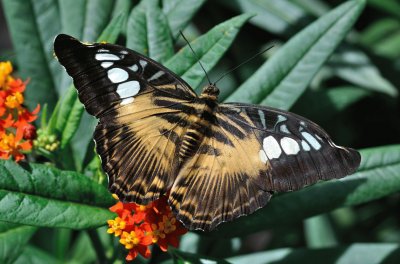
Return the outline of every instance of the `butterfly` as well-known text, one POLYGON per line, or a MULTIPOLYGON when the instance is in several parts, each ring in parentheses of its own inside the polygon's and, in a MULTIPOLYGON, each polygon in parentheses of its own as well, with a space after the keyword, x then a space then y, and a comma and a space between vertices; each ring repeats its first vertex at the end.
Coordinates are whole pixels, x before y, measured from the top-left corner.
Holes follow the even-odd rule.
POLYGON ((110 193, 116 193, 122 201, 146 204, 169 192, 169 204, 176 216, 188 229, 213 230, 217 225, 251 213, 267 204, 273 193, 293 191, 321 180, 340 178, 353 173, 359 167, 361 156, 356 150, 335 145, 324 130, 314 123, 296 114, 268 107, 241 103, 218 103, 219 88, 211 84, 205 87, 199 97, 185 81, 168 69, 155 61, 134 51, 121 46, 103 43, 85 44, 68 35, 60 34, 55 39, 54 50, 58 59, 72 78, 80 99, 88 113, 99 119, 94 135, 97 151, 102 161, 102 168, 108 176, 110 193))

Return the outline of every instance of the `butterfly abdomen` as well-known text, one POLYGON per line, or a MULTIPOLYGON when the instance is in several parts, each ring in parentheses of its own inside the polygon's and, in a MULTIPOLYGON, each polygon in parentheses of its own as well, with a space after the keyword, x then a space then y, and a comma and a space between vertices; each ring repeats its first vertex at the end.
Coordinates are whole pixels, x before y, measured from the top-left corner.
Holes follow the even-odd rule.
POLYGON ((179 150, 179 157, 182 163, 182 161, 184 161, 194 155, 198 149, 201 142, 202 142, 204 135, 202 131, 203 130, 201 126, 197 123, 192 123, 182 138, 182 142, 180 147, 179 150))

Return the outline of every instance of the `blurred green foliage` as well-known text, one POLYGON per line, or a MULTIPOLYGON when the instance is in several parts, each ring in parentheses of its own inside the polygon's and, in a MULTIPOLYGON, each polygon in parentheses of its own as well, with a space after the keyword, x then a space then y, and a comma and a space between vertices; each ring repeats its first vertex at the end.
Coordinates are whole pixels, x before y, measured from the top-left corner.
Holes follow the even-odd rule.
MULTIPOLYGON (((263 104, 293 111, 310 119, 323 126, 337 143, 361 149, 362 163, 358 172, 344 179, 320 183, 292 193, 278 195, 265 207, 254 214, 220 226, 217 231, 209 233, 192 232, 182 237, 180 248, 170 250, 168 254, 154 250, 150 263, 297 263, 400 263, 400 151, 399 138, 400 131, 398 94, 400 85, 400 3, 396 0, 354 0, 350 1, 316 0, 148 0, 144 1, 118 0, 35 0, 1 0, 13 44, 13 51, 0 52, 0 60, 12 60, 21 78, 30 79, 25 103, 32 108, 38 103, 48 105, 40 125, 47 133, 57 135, 61 148, 55 153, 40 153, 31 163, 20 166, 8 161, 0 161, 0 263, 121 263, 125 253, 101 226, 113 215, 105 209, 113 203, 103 185, 104 180, 91 138, 96 121, 84 112, 69 78, 54 58, 52 43, 57 34, 66 33, 84 41, 104 41, 121 44, 156 59, 181 76, 197 91, 205 84, 204 75, 195 57, 179 35, 179 30, 183 30, 213 80, 261 50, 273 44, 274 48, 231 73, 219 83, 222 100, 263 104), (57 168, 36 164, 50 161, 57 168)), ((136 259, 137 263, 148 263, 143 259, 136 259)))

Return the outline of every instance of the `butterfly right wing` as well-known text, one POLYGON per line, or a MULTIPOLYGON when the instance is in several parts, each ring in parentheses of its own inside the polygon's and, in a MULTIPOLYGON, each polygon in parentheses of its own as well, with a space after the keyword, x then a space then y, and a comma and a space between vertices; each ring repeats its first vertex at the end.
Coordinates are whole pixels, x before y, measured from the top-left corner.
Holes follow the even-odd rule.
POLYGON ((163 66, 150 59, 124 47, 108 44, 84 44, 67 35, 60 35, 55 39, 54 49, 59 61, 72 77, 80 99, 89 113, 100 119, 94 134, 97 151, 102 160, 102 165, 109 178, 109 188, 111 192, 117 194, 122 201, 136 202, 141 204, 145 204, 156 199, 170 188, 175 178, 177 168, 176 159, 176 151, 187 117, 185 110, 192 108, 184 107, 197 96, 185 82, 163 66))

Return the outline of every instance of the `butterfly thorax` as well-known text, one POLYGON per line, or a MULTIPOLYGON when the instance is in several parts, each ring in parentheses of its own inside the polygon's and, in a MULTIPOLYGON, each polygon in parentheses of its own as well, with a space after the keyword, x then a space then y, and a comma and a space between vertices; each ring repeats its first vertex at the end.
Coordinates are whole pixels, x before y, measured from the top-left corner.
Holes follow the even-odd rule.
POLYGON ((216 101, 218 98, 219 92, 220 92, 218 88, 213 84, 210 84, 204 87, 202 92, 200 96, 200 98, 203 98, 212 100, 216 101))

